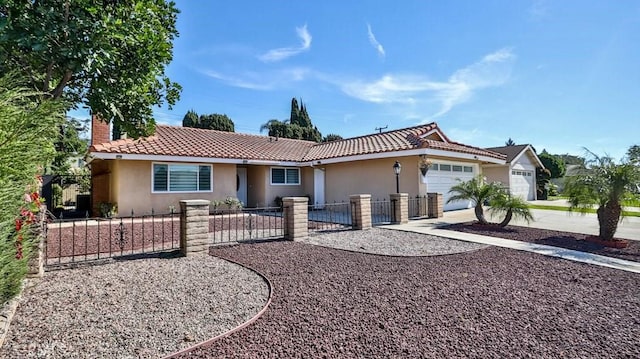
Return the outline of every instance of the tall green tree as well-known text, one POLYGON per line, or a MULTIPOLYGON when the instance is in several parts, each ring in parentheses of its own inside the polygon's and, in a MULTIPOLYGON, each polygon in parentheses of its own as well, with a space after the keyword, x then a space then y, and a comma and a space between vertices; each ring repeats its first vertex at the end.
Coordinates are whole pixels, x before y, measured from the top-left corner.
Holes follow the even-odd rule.
POLYGON ((627 160, 617 163, 611 158, 606 156, 601 157, 587 150, 589 156, 586 166, 575 175, 567 178, 564 193, 569 197, 570 209, 585 213, 593 206, 597 206, 597 216, 599 224, 599 237, 604 240, 613 240, 619 222, 623 214, 622 209, 622 202, 627 199, 636 199, 640 196, 636 193, 640 187, 640 167, 627 160))
POLYGON ((156 125, 152 115, 152 107, 167 104, 171 107, 178 100, 181 87, 166 76, 165 69, 172 59, 173 41, 178 34, 176 26, 177 9, 173 1, 149 0, 105 1, 101 0, 5 0, 0 5, 0 74, 15 68, 31 82, 31 87, 39 90, 39 100, 64 99, 69 107, 85 106, 118 126, 131 137, 152 134, 156 125))
POLYGON ((505 142, 505 146, 514 146, 517 144, 510 138, 509 137, 508 141, 505 142))
POLYGON ((536 168, 536 178, 538 199, 547 199, 548 192, 547 185, 551 182, 550 180, 554 178, 559 178, 563 177, 566 171, 566 167, 561 157, 549 153, 544 149, 538 156, 545 168, 540 167, 536 168))
POLYGON ((294 97, 291 102, 290 120, 281 121, 276 119, 271 120, 260 126, 260 131, 268 131, 269 136, 305 140, 317 142, 321 142, 323 138, 319 130, 313 125, 305 105, 301 101, 300 105, 294 97))
POLYGON ((329 142, 341 140, 343 139, 343 137, 337 134, 329 134, 324 137, 323 136, 322 142, 329 142))
POLYGON ((182 122, 183 127, 189 127, 207 129, 223 131, 230 132, 235 132, 235 127, 234 122, 225 114, 214 114, 202 115, 198 116, 196 112, 190 109, 185 115, 182 122))

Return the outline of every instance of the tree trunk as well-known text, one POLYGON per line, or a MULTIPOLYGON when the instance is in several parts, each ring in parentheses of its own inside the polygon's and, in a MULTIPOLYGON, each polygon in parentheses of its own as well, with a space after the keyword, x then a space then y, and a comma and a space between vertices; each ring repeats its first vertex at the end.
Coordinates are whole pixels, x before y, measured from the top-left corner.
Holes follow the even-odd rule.
POLYGON ((620 204, 613 201, 609 201, 603 206, 599 207, 597 211, 597 215, 599 223, 599 237, 603 240, 613 240, 619 222, 622 209, 620 204))
POLYGON ((487 220, 485 219, 482 203, 477 203, 475 207, 475 213, 477 220, 478 218, 479 223, 484 225, 488 224, 487 220))
POLYGON ((500 228, 501 227, 505 227, 510 223, 513 214, 512 209, 508 209, 506 213, 505 217, 501 223, 499 223, 500 228))

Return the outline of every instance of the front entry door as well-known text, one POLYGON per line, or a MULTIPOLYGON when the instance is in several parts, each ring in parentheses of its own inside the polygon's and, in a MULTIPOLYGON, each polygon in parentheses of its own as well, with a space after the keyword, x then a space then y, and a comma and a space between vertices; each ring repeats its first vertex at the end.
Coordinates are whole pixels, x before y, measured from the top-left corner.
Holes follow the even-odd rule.
POLYGON ((314 168, 314 200, 316 209, 320 209, 324 207, 325 199, 325 173, 323 169, 314 168))
POLYGON ((247 168, 237 168, 237 193, 236 197, 242 202, 244 206, 247 206, 247 168))

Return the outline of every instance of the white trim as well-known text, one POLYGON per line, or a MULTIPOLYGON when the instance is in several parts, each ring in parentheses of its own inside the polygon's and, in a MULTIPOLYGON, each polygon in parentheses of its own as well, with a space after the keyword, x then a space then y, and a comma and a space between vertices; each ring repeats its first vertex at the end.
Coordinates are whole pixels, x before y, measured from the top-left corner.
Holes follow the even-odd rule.
POLYGON ((248 160, 238 159, 180 156, 154 155, 130 154, 104 153, 102 152, 92 152, 89 154, 95 158, 102 159, 143 160, 161 162, 196 163, 205 163, 210 164, 214 163, 235 164, 280 166, 287 167, 299 167, 348 162, 364 160, 401 157, 423 155, 428 155, 468 160, 498 164, 506 164, 505 160, 498 159, 491 157, 443 150, 431 149, 419 149, 395 151, 356 155, 302 162, 292 161, 248 160))
POLYGON ((301 172, 299 167, 288 167, 276 166, 272 166, 269 170, 269 175, 270 185, 275 186, 300 186, 302 183, 301 172), (283 169, 285 170, 284 177, 285 183, 273 183, 273 179, 272 172, 273 169, 283 169), (287 183, 287 173, 286 173, 288 169, 296 169, 298 172, 298 183, 287 183))
POLYGON ((212 164, 216 163, 227 164, 245 164, 264 165, 287 166, 297 166, 300 162, 292 161, 281 161, 259 160, 236 159, 222 158, 183 156, 155 155, 133 154, 108 153, 98 152, 91 152, 90 156, 97 159, 110 160, 120 159, 125 160, 142 160, 158 162, 189 163, 195 163, 212 164))
MULTIPOLYGON (((213 180, 213 166, 208 163, 187 163, 165 162, 151 162, 151 193, 155 194, 196 193, 212 193, 214 185, 213 180), (179 165, 194 166, 210 166, 210 190, 204 191, 196 190, 198 191, 170 191, 170 184, 169 180, 170 176, 170 172, 169 167, 172 166, 181 166, 179 165), (155 191, 154 180, 154 166, 155 164, 163 165, 167 165, 167 191, 155 191)), ((199 167, 198 168, 198 180, 197 187, 199 187, 199 167)))
POLYGON ((392 158, 423 155, 428 155, 476 161, 483 162, 487 162, 504 165, 506 160, 497 159, 492 157, 462 153, 450 151, 427 149, 416 149, 412 150, 393 151, 378 153, 359 155, 341 157, 312 161, 299 164, 302 165, 312 166, 324 164, 329 164, 347 162, 387 158, 392 158))

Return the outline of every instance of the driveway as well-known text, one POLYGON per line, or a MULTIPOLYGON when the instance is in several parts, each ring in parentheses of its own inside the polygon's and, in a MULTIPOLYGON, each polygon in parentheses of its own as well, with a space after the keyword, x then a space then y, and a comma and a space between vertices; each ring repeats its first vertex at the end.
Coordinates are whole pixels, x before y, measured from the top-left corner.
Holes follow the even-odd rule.
MULTIPOLYGON (((514 225, 578 233, 597 235, 600 231, 596 214, 582 214, 578 213, 561 211, 532 209, 531 211, 535 220, 527 224, 526 221, 518 220, 513 220, 510 224, 514 225)), ((621 238, 635 240, 640 240, 640 217, 625 217, 619 225, 616 234, 616 238, 621 238)), ((427 223, 440 224, 460 223, 461 222, 472 221, 476 219, 473 209, 462 210, 445 212, 443 218, 423 220, 427 223)), ((493 221, 498 221, 502 218, 494 218, 493 221)), ((492 220, 489 214, 487 214, 489 220, 492 220)))

